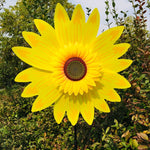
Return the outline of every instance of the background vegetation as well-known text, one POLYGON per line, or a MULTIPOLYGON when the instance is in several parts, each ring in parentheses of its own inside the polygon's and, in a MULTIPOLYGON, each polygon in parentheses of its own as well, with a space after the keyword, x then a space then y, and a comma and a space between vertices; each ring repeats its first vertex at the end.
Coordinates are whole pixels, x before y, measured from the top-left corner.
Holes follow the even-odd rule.
MULTIPOLYGON (((7 9, 3 9, 4 0, 0 1, 0 9, 4 10, 0 14, 0 149, 28 150, 69 149, 74 149, 74 139, 73 128, 67 118, 68 117, 64 117, 63 121, 59 126, 55 121, 53 117, 53 106, 42 111, 35 113, 31 113, 31 107, 35 98, 21 98, 20 96, 25 84, 15 83, 14 79, 17 73, 28 67, 28 65, 20 61, 14 54, 11 49, 14 46, 23 45, 28 47, 21 35, 22 31, 29 31, 38 32, 33 23, 33 18, 40 18, 48 22, 53 26, 53 19, 55 6, 59 1, 65 8, 71 17, 74 6, 65 0, 21 0, 14 6, 7 9)), ((80 116, 77 126, 77 131, 78 149, 101 150, 126 150, 130 149, 137 150, 148 150, 150 146, 150 110, 150 40, 150 36, 146 26, 148 18, 145 17, 146 12, 145 8, 150 9, 150 3, 143 0, 132 0, 126 1, 132 4, 134 12, 133 15, 128 16, 128 13, 123 11, 119 12, 116 11, 116 4, 114 0, 105 0, 106 10, 106 22, 109 29, 112 23, 109 18, 112 16, 116 25, 125 25, 125 30, 118 42, 126 42, 131 44, 131 47, 128 52, 122 57, 134 60, 132 66, 121 73, 123 75, 129 80, 132 85, 131 89, 119 90, 118 91, 122 98, 122 103, 109 103, 111 110, 110 114, 101 113, 95 110, 95 118, 92 126, 88 126, 80 116)), ((90 8, 87 8, 87 14, 90 15, 90 8)))

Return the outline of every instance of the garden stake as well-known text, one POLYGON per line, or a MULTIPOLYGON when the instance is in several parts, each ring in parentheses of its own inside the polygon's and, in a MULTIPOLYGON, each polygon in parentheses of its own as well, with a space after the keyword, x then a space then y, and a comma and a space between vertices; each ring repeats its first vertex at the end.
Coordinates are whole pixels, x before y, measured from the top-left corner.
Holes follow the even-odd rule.
POLYGON ((75 124, 74 129, 74 150, 77 150, 77 128, 75 124))

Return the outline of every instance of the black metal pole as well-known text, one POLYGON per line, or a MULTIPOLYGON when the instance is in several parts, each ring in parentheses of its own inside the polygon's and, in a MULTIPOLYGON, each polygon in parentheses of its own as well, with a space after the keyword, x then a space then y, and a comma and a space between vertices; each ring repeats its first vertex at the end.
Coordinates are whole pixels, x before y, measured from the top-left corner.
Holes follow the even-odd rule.
POLYGON ((74 150, 77 150, 77 128, 75 124, 74 129, 74 150))

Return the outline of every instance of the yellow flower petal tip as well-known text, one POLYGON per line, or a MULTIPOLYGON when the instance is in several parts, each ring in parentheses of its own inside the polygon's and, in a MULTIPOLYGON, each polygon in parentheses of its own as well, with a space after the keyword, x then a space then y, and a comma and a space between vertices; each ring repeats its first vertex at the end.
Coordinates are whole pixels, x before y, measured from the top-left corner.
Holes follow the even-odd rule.
POLYGON ((78 121, 79 113, 75 114, 68 115, 70 114, 67 112, 68 118, 71 123, 73 126, 76 125, 77 121, 78 121))
POLYGON ((128 49, 130 45, 126 43, 119 44, 115 44, 121 35, 124 29, 123 26, 114 27, 104 32, 98 36, 97 35, 99 29, 100 15, 97 8, 94 9, 86 22, 85 18, 85 14, 80 4, 76 6, 70 19, 64 7, 59 2, 56 6, 54 17, 54 28, 46 22, 40 19, 35 19, 34 22, 40 34, 41 35, 31 32, 24 31, 22 34, 26 42, 32 47, 16 47, 12 48, 17 57, 18 57, 23 61, 32 66, 32 67, 25 70, 18 74, 15 79, 16 82, 30 82, 24 90, 21 96, 26 97, 38 96, 34 102, 31 111, 34 112, 42 110, 54 104, 54 117, 57 123, 60 124, 65 114, 66 113, 70 122, 74 126, 77 122, 80 114, 89 125, 93 124, 94 114, 94 108, 98 109, 99 111, 108 113, 111 110, 105 100, 112 102, 120 102, 121 98, 114 89, 121 89, 128 88, 132 85, 123 77, 117 73, 131 66, 132 60, 124 59, 119 59, 128 49))
POLYGON ((14 80, 16 82, 22 82, 22 81, 19 77, 18 75, 17 75, 14 80))
POLYGON ((54 118, 58 124, 60 124, 62 120, 61 115, 62 114, 58 115, 60 114, 55 114, 54 112, 54 118))
POLYGON ((130 66, 133 62, 133 60, 128 59, 129 65, 130 66))
POLYGON ((30 97, 34 96, 38 94, 38 92, 36 88, 36 85, 35 85, 31 83, 26 87, 25 87, 21 95, 21 97, 30 97))
POLYGON ((90 115, 85 118, 86 117, 82 115, 85 121, 90 125, 92 125, 94 118, 94 113, 91 117, 91 114, 88 114, 90 115))
POLYGON ((23 30, 22 35, 24 38, 25 40, 26 38, 29 34, 29 32, 25 31, 24 32, 23 30))
POLYGON ((85 23, 85 15, 83 10, 80 4, 78 4, 75 8, 74 12, 73 13, 71 21, 74 23, 78 24, 85 23))
POLYGON ((43 107, 43 104, 40 102, 36 102, 36 100, 33 104, 31 111, 34 112, 40 111, 46 108, 47 107, 43 107))
POLYGON ((110 108, 108 108, 110 107, 106 108, 101 112, 110 113, 110 108))
POLYGON ((17 56, 18 53, 18 48, 17 47, 13 47, 12 50, 17 56))
MULTIPOLYGON (((114 27, 110 28, 110 31, 113 31, 112 34, 114 33, 119 34, 117 33, 122 34, 123 31, 125 27, 123 26, 116 26, 118 27, 114 27)), ((108 31, 109 31, 109 30, 108 29, 108 31)))
POLYGON ((39 41, 38 42, 38 37, 39 35, 32 32, 29 32, 23 31, 22 34, 27 43, 32 47, 37 45, 39 41))
POLYGON ((65 114, 66 109, 65 105, 66 107, 66 99, 63 97, 62 97, 55 103, 54 108, 54 117, 57 123, 60 124, 65 114))
POLYGON ((29 82, 28 76, 27 75, 23 73, 25 71, 21 72, 15 77, 14 81, 17 82, 29 82))
MULTIPOLYGON (((117 26, 119 27, 114 27, 110 29, 111 33, 110 35, 113 37, 117 37, 117 39, 120 37, 124 29, 124 26, 117 26)), ((109 30, 108 29, 108 31, 109 31, 109 30)), ((113 39, 112 38, 112 40, 113 40, 113 39)))
POLYGON ((42 31, 40 30, 45 30, 45 24, 48 24, 46 22, 40 19, 34 19, 34 23, 38 29, 38 30, 42 31))
POLYGON ((32 106, 31 111, 32 112, 36 112, 41 110, 39 109, 37 109, 32 106))
POLYGON ((103 110, 99 110, 106 113, 110 113, 110 109, 109 106, 107 106, 103 105, 103 110))
POLYGON ((60 117, 55 117, 55 114, 54 116, 55 121, 56 119, 57 124, 60 124, 62 120, 62 118, 60 117))
MULTIPOLYGON (((59 3, 56 5, 55 14, 54 19, 54 23, 56 19, 60 21, 61 22, 66 22, 64 21, 69 20, 69 18, 66 11, 63 6, 59 3)), ((56 24, 57 24, 57 23, 56 22, 56 24)))
POLYGON ((89 23, 93 24, 97 23, 99 27, 100 20, 100 16, 99 12, 97 8, 95 8, 92 12, 90 16, 89 17, 88 21, 86 22, 89 23))

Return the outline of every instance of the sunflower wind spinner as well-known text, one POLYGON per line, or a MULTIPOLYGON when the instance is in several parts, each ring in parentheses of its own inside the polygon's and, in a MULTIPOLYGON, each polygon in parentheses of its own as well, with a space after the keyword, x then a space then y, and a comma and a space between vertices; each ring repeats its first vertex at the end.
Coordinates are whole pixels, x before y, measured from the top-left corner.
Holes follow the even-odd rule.
POLYGON ((81 5, 77 5, 74 10, 71 20, 69 18, 64 8, 58 3, 56 7, 54 19, 55 29, 50 25, 44 21, 39 19, 35 19, 34 22, 41 35, 31 32, 23 32, 23 37, 31 47, 13 47, 12 49, 17 56, 22 60, 32 66, 18 74, 15 79, 16 82, 30 82, 24 90, 21 97, 30 97, 38 95, 32 106, 32 112, 40 111, 54 104, 54 118, 58 124, 61 122, 66 112, 69 119, 72 125, 76 125, 80 112, 86 122, 90 125, 92 124, 94 117, 94 108, 95 108, 103 112, 110 112, 109 107, 105 100, 113 102, 120 102, 121 98, 114 89, 118 88, 119 89, 130 88, 130 83, 123 77, 117 73, 131 66, 132 60, 124 59, 117 59, 120 57, 127 51, 130 45, 126 43, 116 44, 115 43, 123 32, 124 27, 122 26, 114 27, 97 36, 98 28, 99 30, 100 17, 98 9, 94 9, 86 23, 85 19, 85 15, 81 5))

